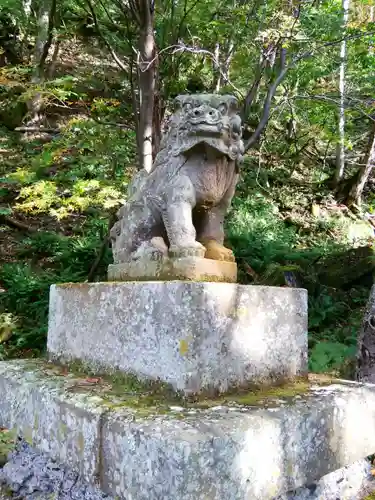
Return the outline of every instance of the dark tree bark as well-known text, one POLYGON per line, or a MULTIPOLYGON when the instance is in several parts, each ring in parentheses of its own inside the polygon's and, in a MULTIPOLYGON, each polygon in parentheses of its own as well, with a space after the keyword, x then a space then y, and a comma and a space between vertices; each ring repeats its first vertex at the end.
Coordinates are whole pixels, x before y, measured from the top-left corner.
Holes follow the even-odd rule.
POLYGON ((371 131, 367 148, 366 152, 364 156, 363 164, 360 168, 356 176, 349 193, 348 197, 346 201, 349 206, 354 205, 360 206, 363 190, 372 171, 374 167, 375 163, 375 120, 372 124, 371 131))
POLYGON ((371 290, 364 316, 361 330, 358 337, 357 357, 356 372, 355 376, 356 380, 360 382, 375 383, 375 284, 371 290))
POLYGON ((132 105, 134 116, 140 169, 144 169, 149 172, 152 168, 153 160, 158 150, 161 136, 161 125, 164 113, 164 101, 159 91, 157 83, 158 69, 159 65, 154 34, 154 0, 130 0, 122 5, 125 25, 127 29, 127 39, 129 47, 130 57, 123 58, 118 56, 116 52, 101 30, 95 10, 95 4, 90 0, 85 0, 88 6, 96 27, 97 32, 107 47, 114 60, 121 70, 127 74, 131 86, 132 96, 132 105), (135 30, 135 26, 138 38, 137 49, 133 54, 135 30))
POLYGON ((57 60, 59 53, 61 42, 60 40, 56 40, 54 44, 53 52, 52 54, 51 61, 48 68, 48 78, 51 79, 54 77, 55 72, 56 68, 57 60))
POLYGON ((153 158, 154 109, 155 99, 157 63, 154 33, 154 6, 152 1, 147 0, 130 1, 130 5, 134 18, 139 26, 138 59, 139 106, 139 113, 138 140, 139 150, 140 168, 150 172, 152 168, 153 158))

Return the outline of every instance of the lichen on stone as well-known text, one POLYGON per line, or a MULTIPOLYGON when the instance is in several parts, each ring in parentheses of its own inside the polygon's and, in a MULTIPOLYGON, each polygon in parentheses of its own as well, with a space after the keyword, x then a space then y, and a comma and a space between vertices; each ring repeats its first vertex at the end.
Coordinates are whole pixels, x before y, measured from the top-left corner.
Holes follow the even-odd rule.
MULTIPOLYGON (((174 391, 171 386, 159 381, 141 380, 134 375, 115 372, 111 375, 90 371, 79 361, 74 361, 66 365, 59 363, 53 363, 45 359, 33 359, 23 363, 23 369, 28 372, 33 371, 35 381, 42 382, 47 387, 57 386, 66 398, 73 397, 82 404, 97 407, 107 412, 114 412, 121 409, 127 409, 136 417, 140 418, 161 415, 170 415, 176 419, 183 418, 192 410, 203 411, 222 406, 231 406, 244 408, 278 406, 293 402, 295 397, 301 397, 309 394, 312 382, 316 384, 318 380, 314 376, 312 381, 305 378, 299 378, 277 386, 273 386, 238 388, 227 393, 219 395, 213 395, 208 392, 195 395, 187 396, 180 392, 174 391)), ((57 432, 64 436, 66 425, 62 422, 57 432)), ((332 379, 328 378, 323 381, 323 385, 331 383, 332 379)), ((38 423, 34 423, 34 430, 38 423)))

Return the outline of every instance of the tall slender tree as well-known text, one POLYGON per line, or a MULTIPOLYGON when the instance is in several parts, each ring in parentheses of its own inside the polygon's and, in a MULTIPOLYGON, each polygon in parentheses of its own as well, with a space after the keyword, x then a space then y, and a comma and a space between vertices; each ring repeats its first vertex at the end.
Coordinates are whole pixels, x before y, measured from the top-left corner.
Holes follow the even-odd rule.
POLYGON ((344 36, 340 46, 340 61, 339 84, 339 88, 340 102, 338 110, 338 129, 339 139, 337 143, 336 154, 336 168, 334 180, 334 183, 336 187, 338 186, 343 177, 345 169, 345 97, 346 75, 347 47, 345 36, 349 18, 349 14, 350 0, 342 0, 342 21, 344 36))

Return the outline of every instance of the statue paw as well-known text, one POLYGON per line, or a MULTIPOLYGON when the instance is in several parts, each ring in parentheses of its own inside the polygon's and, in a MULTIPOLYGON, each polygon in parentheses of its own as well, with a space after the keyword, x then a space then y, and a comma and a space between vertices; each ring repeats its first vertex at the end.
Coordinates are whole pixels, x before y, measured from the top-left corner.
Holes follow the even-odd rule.
POLYGON ((174 258, 189 257, 197 257, 204 258, 205 256, 206 248, 200 243, 196 241, 183 246, 171 245, 169 249, 169 255, 174 258))
POLYGON ((206 249, 205 258, 215 260, 222 261, 235 262, 235 257, 232 251, 214 240, 204 240, 203 243, 206 249))
POLYGON ((168 252, 168 248, 165 243, 163 238, 159 237, 154 237, 149 241, 143 242, 137 250, 131 256, 132 260, 146 259, 153 260, 160 260, 167 256, 168 252))

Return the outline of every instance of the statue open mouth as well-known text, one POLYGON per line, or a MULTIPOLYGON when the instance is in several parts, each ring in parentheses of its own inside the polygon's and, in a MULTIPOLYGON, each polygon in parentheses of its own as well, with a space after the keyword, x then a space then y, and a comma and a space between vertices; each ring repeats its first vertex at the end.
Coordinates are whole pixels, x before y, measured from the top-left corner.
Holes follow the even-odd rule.
POLYGON ((220 137, 222 134, 224 129, 223 128, 219 121, 218 123, 214 125, 212 124, 202 123, 197 126, 193 128, 189 135, 204 135, 215 136, 220 137))

